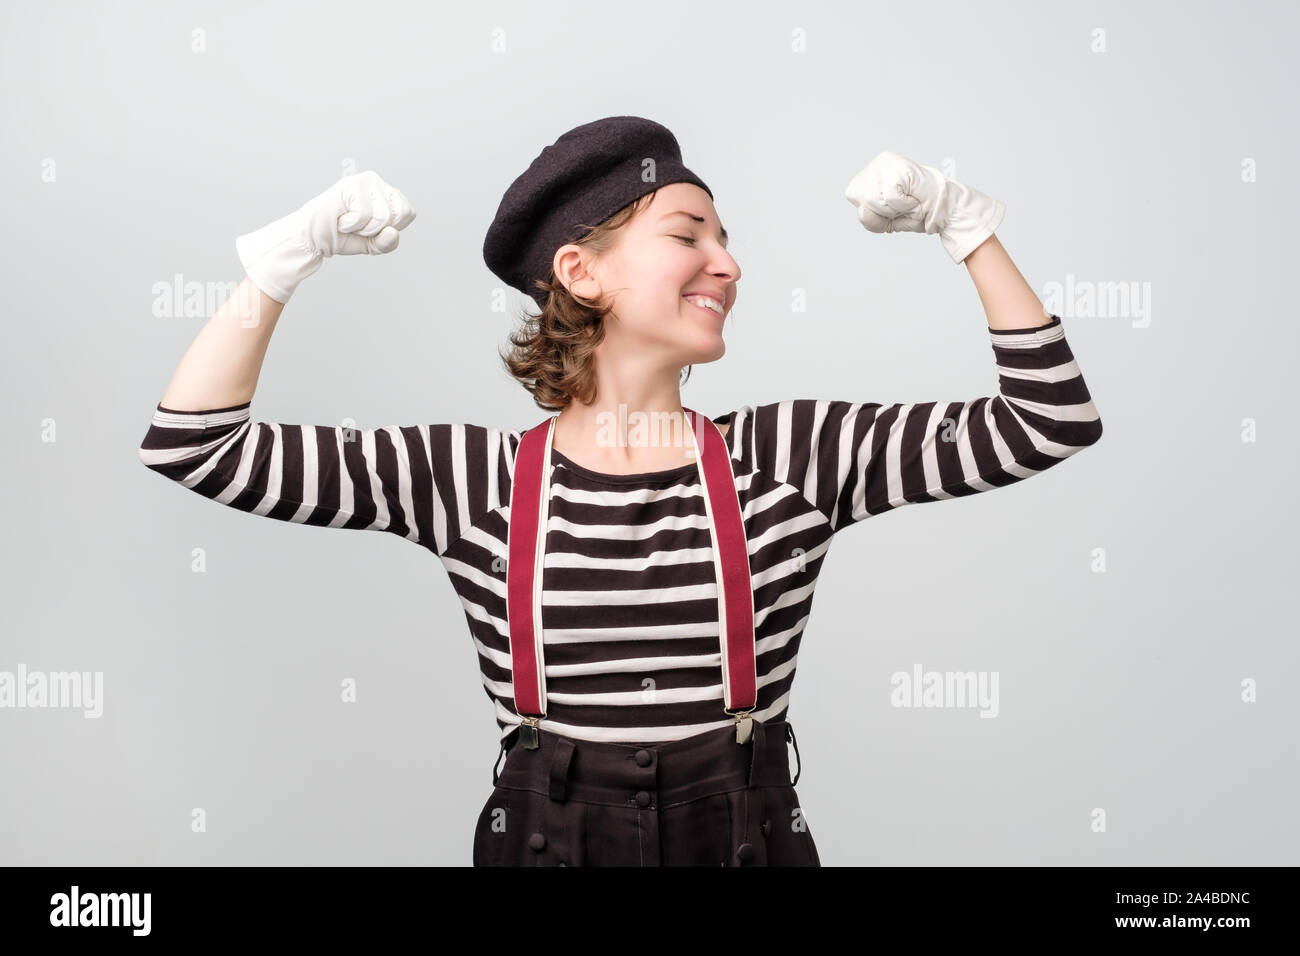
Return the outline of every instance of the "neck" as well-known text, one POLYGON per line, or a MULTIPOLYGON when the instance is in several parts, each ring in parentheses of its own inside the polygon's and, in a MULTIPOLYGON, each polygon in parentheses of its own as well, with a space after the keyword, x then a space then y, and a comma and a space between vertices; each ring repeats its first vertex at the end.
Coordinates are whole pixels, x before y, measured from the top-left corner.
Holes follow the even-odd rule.
POLYGON ((631 368, 608 361, 597 361, 597 398, 590 404, 573 402, 558 414, 552 444, 569 458, 593 470, 620 473, 665 470, 694 461, 694 442, 690 437, 681 400, 678 367, 655 370, 631 368))

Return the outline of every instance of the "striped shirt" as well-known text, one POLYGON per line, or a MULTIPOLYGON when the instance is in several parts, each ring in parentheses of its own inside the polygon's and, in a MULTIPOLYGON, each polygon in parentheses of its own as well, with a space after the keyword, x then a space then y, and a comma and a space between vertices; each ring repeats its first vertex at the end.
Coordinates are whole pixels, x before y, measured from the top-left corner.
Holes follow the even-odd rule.
MULTIPOLYGON (((731 425, 725 436, 746 531, 754 595, 758 701, 753 716, 762 720, 786 719, 800 645, 822 563, 835 532, 896 507, 984 492, 1039 473, 1100 438, 1101 422, 1056 315, 1034 330, 988 330, 999 377, 999 394, 966 402, 894 404, 802 399, 742 407, 712 420, 731 425)), ((678 739, 732 724, 723 704, 717 585, 704 498, 696 463, 653 473, 611 476, 586 469, 552 448, 551 495, 542 581, 547 714, 541 728, 580 739, 648 743, 678 739)), ((502 739, 518 724, 512 693, 505 565, 514 457, 522 432, 461 423, 363 428, 253 422, 248 404, 183 412, 158 406, 138 453, 147 467, 216 502, 255 514, 300 524, 390 532, 438 555, 462 603, 485 687, 502 739)))

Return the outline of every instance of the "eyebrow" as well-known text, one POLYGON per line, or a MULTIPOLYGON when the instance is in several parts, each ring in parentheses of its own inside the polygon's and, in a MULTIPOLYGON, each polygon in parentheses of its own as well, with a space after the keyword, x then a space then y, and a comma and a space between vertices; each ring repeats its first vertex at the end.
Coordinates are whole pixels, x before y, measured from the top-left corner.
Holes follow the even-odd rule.
MULTIPOLYGON (((683 215, 687 216, 697 223, 703 224, 706 220, 702 217, 685 210, 680 210, 668 213, 661 217, 661 222, 665 219, 675 216, 683 215)), ((728 243, 729 236, 726 229, 720 227, 719 238, 725 249, 728 243)))

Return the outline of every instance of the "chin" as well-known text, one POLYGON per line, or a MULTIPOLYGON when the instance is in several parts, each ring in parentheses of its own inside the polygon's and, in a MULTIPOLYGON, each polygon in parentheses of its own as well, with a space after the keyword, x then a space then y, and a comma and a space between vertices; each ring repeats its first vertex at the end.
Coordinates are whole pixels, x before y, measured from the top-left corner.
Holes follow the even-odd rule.
POLYGON ((721 335, 718 335, 714 347, 701 349, 693 359, 685 364, 704 364, 716 361, 720 359, 725 355, 726 349, 726 345, 724 340, 721 335))

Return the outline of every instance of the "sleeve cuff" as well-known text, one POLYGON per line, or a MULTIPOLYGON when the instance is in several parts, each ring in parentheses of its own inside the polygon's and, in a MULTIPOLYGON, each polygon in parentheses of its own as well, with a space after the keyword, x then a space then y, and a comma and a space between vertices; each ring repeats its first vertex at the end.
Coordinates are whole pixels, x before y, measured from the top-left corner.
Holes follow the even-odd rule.
POLYGON ((1059 316, 1053 314, 1050 321, 1045 324, 1039 326, 1016 329, 994 329, 990 327, 988 330, 992 335, 1019 335, 1047 330, 1062 324, 1059 316))
POLYGON ((204 415, 216 413, 222 413, 247 409, 251 407, 251 400, 238 405, 216 408, 189 410, 183 410, 175 409, 164 406, 160 403, 157 406, 157 410, 171 414, 188 415, 204 415))

